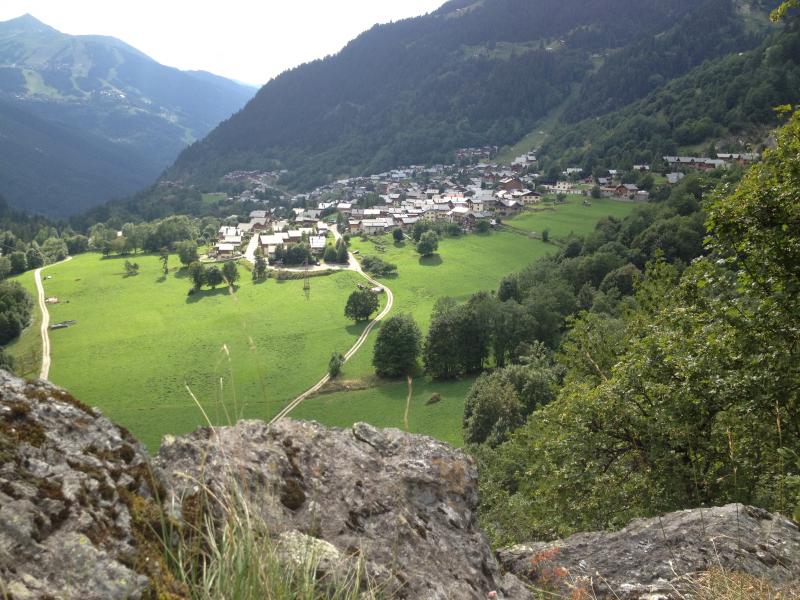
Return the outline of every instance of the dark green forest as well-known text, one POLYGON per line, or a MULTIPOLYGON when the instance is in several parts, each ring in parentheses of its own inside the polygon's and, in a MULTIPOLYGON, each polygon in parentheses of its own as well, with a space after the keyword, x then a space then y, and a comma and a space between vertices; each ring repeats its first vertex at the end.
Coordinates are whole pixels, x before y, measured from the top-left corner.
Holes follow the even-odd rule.
POLYGON ((618 223, 605 219, 590 237, 571 240, 557 257, 541 260, 503 283, 491 301, 512 305, 511 311, 539 324, 530 308, 540 302, 541 290, 558 290, 550 337, 535 333, 520 340, 507 365, 481 377, 468 395, 464 418, 465 436, 481 467, 482 523, 497 544, 561 537, 577 531, 619 528, 635 517, 656 515, 678 509, 741 502, 800 517, 800 370, 800 112, 796 114, 777 134, 777 145, 737 183, 740 173, 689 178, 669 194, 618 223))
POLYGON ((800 31, 795 23, 783 31, 772 36, 755 50, 730 55, 704 64, 687 75, 670 82, 644 99, 607 115, 560 126, 542 149, 540 155, 546 168, 580 165, 587 172, 612 168, 628 169, 634 164, 648 163, 659 164, 663 156, 683 153, 706 154, 705 142, 718 141, 718 151, 737 151, 758 150, 760 140, 765 140, 769 129, 780 121, 774 107, 796 103, 800 94, 800 31))

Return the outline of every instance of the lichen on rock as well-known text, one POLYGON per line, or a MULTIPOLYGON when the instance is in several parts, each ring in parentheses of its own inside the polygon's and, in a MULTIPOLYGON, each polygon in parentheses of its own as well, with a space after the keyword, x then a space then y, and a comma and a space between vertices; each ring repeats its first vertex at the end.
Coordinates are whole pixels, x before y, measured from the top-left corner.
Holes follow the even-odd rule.
POLYGON ((7 594, 13 598, 36 598, 127 599, 181 596, 182 587, 174 581, 163 563, 151 524, 142 522, 142 513, 159 514, 158 492, 162 484, 152 471, 146 451, 131 435, 94 410, 83 405, 62 390, 44 382, 26 382, 0 371, 0 576, 7 594))

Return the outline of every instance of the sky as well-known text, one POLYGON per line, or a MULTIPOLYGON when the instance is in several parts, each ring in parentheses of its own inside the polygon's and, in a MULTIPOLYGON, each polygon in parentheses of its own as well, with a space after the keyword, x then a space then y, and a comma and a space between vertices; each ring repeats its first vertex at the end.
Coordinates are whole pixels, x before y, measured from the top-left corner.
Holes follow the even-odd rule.
POLYGON ((443 4, 444 0, 141 0, 122 2, 118 0, 0 0, 0 22, 28 13, 62 32, 75 35, 85 34, 108 35, 121 39, 163 64, 185 70, 204 70, 250 84, 260 85, 289 68, 337 52, 349 41, 376 23, 385 23, 431 12, 443 4))

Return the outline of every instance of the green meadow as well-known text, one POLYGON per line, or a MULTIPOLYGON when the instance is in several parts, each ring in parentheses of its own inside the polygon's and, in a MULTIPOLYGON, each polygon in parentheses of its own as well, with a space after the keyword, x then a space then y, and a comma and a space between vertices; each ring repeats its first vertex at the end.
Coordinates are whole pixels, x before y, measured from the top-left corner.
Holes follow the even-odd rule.
MULTIPOLYGON (((59 298, 60 304, 50 306, 51 324, 74 319, 75 326, 51 332, 52 359, 51 380, 128 428, 153 451, 164 434, 181 434, 206 423, 203 411, 213 423, 224 423, 241 418, 269 418, 294 397, 315 383, 325 373, 332 350, 351 346, 364 328, 347 320, 342 313, 346 298, 361 278, 350 272, 312 279, 310 294, 304 294, 302 281, 270 281, 255 285, 246 270, 240 269, 243 279, 233 295, 224 286, 187 297, 190 284, 183 270, 162 275, 158 256, 129 257, 141 265, 140 275, 126 278, 123 267, 124 259, 87 254, 44 272, 53 278, 44 281, 46 294, 59 298)), ((38 330, 29 329, 17 344, 26 347, 38 338, 38 330)))
MULTIPOLYGON (((503 276, 521 269, 540 257, 557 250, 557 246, 518 234, 505 232, 441 239, 437 255, 423 260, 410 242, 395 244, 390 236, 368 239, 353 238, 350 245, 362 255, 376 255, 398 266, 398 275, 380 280, 392 289, 395 299, 393 314, 404 312, 411 314, 425 334, 429 325, 432 309, 438 297, 449 296, 463 302, 478 290, 495 290, 503 276)), ((360 352, 344 368, 341 378, 357 387, 370 386, 365 389, 324 394, 308 400, 292 413, 297 418, 314 419, 329 425, 346 426, 360 420, 382 426, 403 427, 407 390, 406 382, 382 382, 374 378, 371 362, 375 335, 371 335, 360 352)), ((415 378, 408 426, 410 431, 431 435, 457 445, 462 444, 461 425, 464 398, 473 381, 437 382, 420 375, 415 378), (434 392, 443 398, 438 404, 425 405, 434 392)), ((521 230, 539 232, 549 228, 552 237, 565 237, 571 233, 585 235, 593 230, 598 220, 607 215, 623 218, 633 210, 633 204, 610 199, 593 200, 591 206, 583 206, 583 196, 569 196, 565 204, 528 211, 506 222, 521 230)))
POLYGON ((600 219, 607 216, 613 216, 621 219, 631 213, 635 204, 629 201, 623 201, 610 198, 593 199, 578 195, 569 195, 565 204, 554 205, 546 202, 539 206, 505 221, 511 226, 529 231, 541 233, 544 229, 548 229, 551 237, 563 238, 572 233, 579 235, 585 235, 594 230, 595 226, 600 219), (590 206, 582 205, 585 198, 591 202, 590 206))
MULTIPOLYGON (((52 363, 50 378, 131 431, 153 451, 164 434, 182 434, 210 421, 219 425, 241 418, 267 419, 323 376, 332 351, 346 352, 363 330, 364 324, 355 325, 342 314, 348 296, 363 279, 351 271, 311 279, 311 292, 305 295, 302 281, 275 281, 252 284, 248 270, 240 268, 242 279, 232 295, 225 286, 188 297, 189 279, 172 256, 170 274, 163 276, 157 256, 128 257, 141 265, 139 275, 126 277, 123 258, 103 258, 97 254, 86 254, 43 271, 46 296, 56 296, 61 302, 50 306, 51 323, 75 320, 73 327, 51 331, 52 363)), ((425 334, 436 299, 446 295, 462 302, 478 290, 495 290, 501 278, 558 248, 523 234, 501 231, 440 240, 438 255, 422 259, 409 241, 396 245, 390 236, 367 240, 353 238, 351 247, 362 255, 373 254, 398 265, 398 275, 381 280, 395 293, 394 313, 411 313, 425 334)), ((406 381, 377 381, 370 366, 375 337, 374 333, 345 367, 340 380, 352 388, 320 394, 299 406, 291 415, 341 427, 363 420, 379 426, 406 427, 406 381)), ((460 444, 463 399, 473 380, 435 382, 420 374, 415 377, 407 421, 408 430, 460 444), (434 393, 440 401, 428 404, 434 393)), ((609 214, 623 218, 634 205, 612 200, 593 201, 592 206, 582 206, 582 197, 570 197, 565 205, 526 212, 508 223, 523 232, 549 229, 553 238, 590 232, 599 218, 609 214)), ((9 349, 27 377, 37 377, 41 358, 38 308, 33 323, 9 349)), ((16 278, 35 295, 33 273, 16 278)))

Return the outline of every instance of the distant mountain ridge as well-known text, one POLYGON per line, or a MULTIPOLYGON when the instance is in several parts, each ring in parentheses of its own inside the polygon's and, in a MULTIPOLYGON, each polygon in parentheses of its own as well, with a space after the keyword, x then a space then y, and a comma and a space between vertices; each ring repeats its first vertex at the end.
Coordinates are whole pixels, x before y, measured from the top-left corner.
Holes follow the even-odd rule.
POLYGON ((14 150, 0 147, 0 190, 16 208, 63 217, 117 197, 128 195, 153 182, 186 145, 203 136, 246 103, 256 90, 206 72, 185 72, 162 65, 126 43, 108 36, 68 36, 28 15, 0 23, 0 136, 13 137, 14 150))
POLYGON ((733 52, 749 51, 763 41, 769 26, 766 17, 769 1, 717 0, 658 2, 651 0, 480 0, 453 0, 429 15, 372 28, 348 44, 340 53, 287 71, 264 86, 245 109, 217 127, 208 137, 184 150, 165 178, 209 186, 227 171, 242 168, 288 168, 284 183, 296 189, 309 188, 338 177, 378 172, 398 165, 451 160, 456 148, 481 145, 512 145, 521 139, 542 119, 564 103, 569 121, 605 114, 628 104, 708 61, 733 52))

